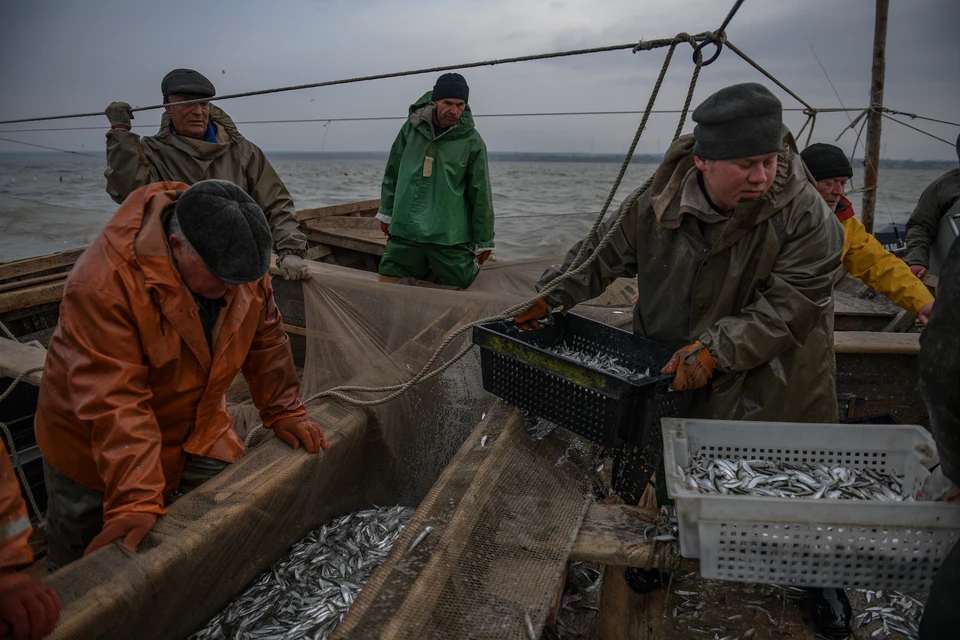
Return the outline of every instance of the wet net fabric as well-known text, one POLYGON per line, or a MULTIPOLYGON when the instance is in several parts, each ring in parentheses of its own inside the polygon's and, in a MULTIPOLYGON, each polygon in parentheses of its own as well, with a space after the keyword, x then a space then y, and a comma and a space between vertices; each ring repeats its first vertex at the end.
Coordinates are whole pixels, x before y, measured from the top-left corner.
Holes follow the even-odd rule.
MULTIPOLYGON (((517 637, 517 624, 541 626, 587 504, 589 455, 578 455, 557 464, 571 445, 559 431, 538 441, 526 432, 521 415, 483 391, 478 353, 474 350, 441 375, 382 405, 358 408, 326 400, 311 404, 307 413, 324 428, 331 448, 317 456, 294 451, 259 426, 259 414, 249 401, 230 405, 238 431, 250 444, 245 457, 206 484, 175 502, 133 555, 115 544, 58 572, 47 580, 59 593, 65 610, 53 638, 183 638, 204 624, 309 531, 338 516, 364 508, 398 504, 417 508, 428 494, 439 496, 418 511, 396 545, 404 549, 425 525, 437 527, 402 564, 403 574, 386 571, 392 559, 373 575, 406 575, 361 596, 346 620, 359 619, 337 637, 380 637, 381 628, 367 626, 395 605, 403 612, 393 637, 517 637), (482 459, 466 458, 464 469, 487 469, 491 479, 479 494, 472 471, 444 484, 443 494, 434 485, 455 455, 470 456, 461 448, 480 423, 489 426, 482 459), (431 548, 452 542, 457 564, 441 583, 431 548), (466 604, 486 597, 499 624, 484 627, 466 604), (444 589, 422 591, 421 571, 444 589), (454 633, 456 619, 467 621, 471 631, 454 633), (429 610, 418 603, 435 600, 429 610)), ((378 386, 402 383, 417 373, 451 329, 499 312, 535 294, 533 284, 547 266, 546 260, 485 265, 475 284, 466 291, 378 282, 376 274, 314 263, 312 279, 303 283, 307 335, 302 397, 343 384, 378 386)), ((578 307, 578 312, 629 329, 631 287, 617 282, 600 300, 578 307)), ((469 330, 445 351, 446 360, 471 341, 469 330)), ((378 395, 353 393, 356 398, 371 399, 378 395)))

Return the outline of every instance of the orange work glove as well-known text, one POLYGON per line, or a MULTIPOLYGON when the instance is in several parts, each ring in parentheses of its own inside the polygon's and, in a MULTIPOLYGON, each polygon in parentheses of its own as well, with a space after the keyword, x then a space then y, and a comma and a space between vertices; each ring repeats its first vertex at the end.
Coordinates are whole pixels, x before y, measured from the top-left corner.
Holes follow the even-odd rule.
POLYGON ((155 513, 133 512, 119 515, 106 522, 100 534, 95 537, 84 552, 84 557, 122 537, 124 546, 131 551, 136 551, 138 545, 154 525, 158 517, 155 513))
POLYGON ((492 253, 492 250, 487 250, 480 253, 477 257, 478 263, 482 266, 486 260, 488 260, 492 253))
POLYGON ((55 591, 30 576, 7 569, 0 572, 0 636, 6 637, 12 634, 16 640, 39 640, 53 631, 60 614, 60 602, 55 591))
POLYGON ((528 309, 515 317, 513 320, 516 326, 521 330, 539 329, 540 325, 539 321, 549 314, 549 307, 544 299, 540 298, 528 309))
POLYGON ((329 445, 320 426, 304 416, 280 419, 272 427, 275 434, 294 449, 298 449, 301 442, 309 453, 317 453, 322 449, 327 449, 329 445))
POLYGON ((388 237, 390 236, 389 231, 389 226, 386 222, 380 221, 380 227, 383 234, 388 237))
POLYGON ((705 346, 699 340, 693 344, 688 345, 676 351, 669 362, 661 369, 662 374, 676 374, 669 388, 675 391, 688 391, 701 388, 707 384, 717 366, 716 362, 705 346))

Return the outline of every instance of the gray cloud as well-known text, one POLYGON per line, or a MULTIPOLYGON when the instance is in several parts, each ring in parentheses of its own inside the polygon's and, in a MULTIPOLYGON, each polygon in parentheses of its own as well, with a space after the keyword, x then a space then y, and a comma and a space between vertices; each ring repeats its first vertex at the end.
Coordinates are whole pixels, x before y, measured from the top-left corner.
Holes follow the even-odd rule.
MULTIPOLYGON (((667 37, 682 31, 693 33, 718 27, 730 5, 709 0, 611 0, 444 2, 395 3, 378 0, 250 3, 173 1, 147 5, 111 0, 77 3, 64 0, 39 1, 8 6, 0 40, 0 54, 6 63, 0 70, 0 119, 100 110, 114 99, 142 105, 159 102, 159 80, 171 67, 186 66, 202 70, 225 93, 468 61, 667 37)), ((869 93, 874 2, 870 0, 811 0, 802 3, 747 0, 728 30, 730 39, 815 107, 836 107, 840 104, 810 49, 816 50, 845 106, 865 107, 869 93)), ((664 56, 664 50, 633 54, 629 51, 467 70, 474 113, 643 109, 664 56)), ((960 91, 955 19, 951 0, 916 0, 891 4, 885 105, 956 122, 960 91)), ((319 118, 404 115, 407 105, 433 84, 433 75, 227 101, 221 104, 236 120, 319 118)), ((624 152, 640 116, 582 117, 478 119, 479 127, 492 150, 624 152)), ((245 125, 242 131, 266 150, 387 150, 399 126, 397 121, 378 122, 288 125, 245 125)), ((106 119, 101 117, 53 122, 49 126, 104 126, 94 131, 0 134, 35 143, 102 154, 106 119)), ((888 121, 884 123, 884 152, 887 157, 954 159, 953 148, 888 121)), ((702 73, 693 104, 729 83, 762 79, 729 50, 702 73)), ((689 45, 679 46, 657 107, 680 107, 692 68, 689 45)), ((649 154, 665 148, 676 125, 676 114, 653 116, 640 148, 649 154)), ((845 114, 824 114, 818 119, 813 141, 832 141, 849 121, 845 114)), ((915 125, 949 140, 956 139, 957 127, 914 121, 915 125)), ((785 120, 796 132, 804 122, 802 114, 788 113, 785 120)), ((159 122, 159 113, 138 113, 135 124, 159 122)), ((800 105, 776 88, 786 108, 800 105)), ((0 151, 23 149, 0 141, 0 151)), ((853 135, 846 134, 840 144, 853 145, 853 135)))

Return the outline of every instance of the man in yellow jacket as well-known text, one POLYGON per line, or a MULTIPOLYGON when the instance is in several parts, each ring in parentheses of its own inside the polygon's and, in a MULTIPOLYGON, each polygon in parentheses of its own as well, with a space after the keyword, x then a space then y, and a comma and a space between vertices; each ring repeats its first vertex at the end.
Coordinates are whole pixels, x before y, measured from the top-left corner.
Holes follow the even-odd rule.
POLYGON ((856 217, 850 201, 844 197, 845 185, 854 173, 844 151, 833 145, 819 143, 808 146, 800 155, 815 181, 818 191, 835 213, 845 230, 845 241, 841 262, 848 272, 902 308, 917 316, 922 325, 927 325, 933 306, 934 298, 926 287, 911 271, 904 261, 886 250, 856 217))

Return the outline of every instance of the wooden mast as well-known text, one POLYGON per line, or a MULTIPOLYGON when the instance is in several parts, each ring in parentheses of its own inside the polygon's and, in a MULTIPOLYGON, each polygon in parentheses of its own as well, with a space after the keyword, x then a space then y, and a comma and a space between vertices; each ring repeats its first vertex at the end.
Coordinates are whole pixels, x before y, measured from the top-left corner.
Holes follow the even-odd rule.
POLYGON ((889 0, 876 0, 876 9, 872 69, 872 79, 869 104, 872 108, 868 115, 865 164, 864 191, 862 203, 862 221, 868 232, 873 233, 879 167, 882 115, 880 108, 883 104, 883 97, 885 78, 885 55, 889 0))

